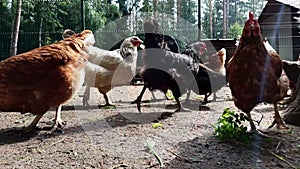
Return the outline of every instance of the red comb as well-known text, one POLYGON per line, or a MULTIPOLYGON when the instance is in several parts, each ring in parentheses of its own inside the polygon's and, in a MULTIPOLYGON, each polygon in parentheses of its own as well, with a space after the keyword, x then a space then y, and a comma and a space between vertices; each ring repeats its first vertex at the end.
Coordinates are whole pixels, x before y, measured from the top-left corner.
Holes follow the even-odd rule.
POLYGON ((252 21, 254 20, 254 16, 253 12, 250 11, 249 14, 249 20, 253 20, 252 21))

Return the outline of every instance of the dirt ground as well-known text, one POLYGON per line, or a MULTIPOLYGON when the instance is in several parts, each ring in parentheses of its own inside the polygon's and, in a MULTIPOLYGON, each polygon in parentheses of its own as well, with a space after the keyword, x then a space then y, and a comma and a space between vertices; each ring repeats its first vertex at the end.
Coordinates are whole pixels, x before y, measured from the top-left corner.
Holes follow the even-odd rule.
MULTIPOLYGON (((197 169, 236 168, 250 169, 257 168, 300 168, 300 128, 295 126, 288 126, 292 129, 285 132, 278 132, 275 128, 269 132, 270 138, 255 136, 253 142, 249 144, 234 141, 226 142, 220 142, 214 134, 212 126, 222 114, 224 108, 229 107, 235 110, 228 87, 222 88, 217 94, 217 100, 199 108, 198 101, 203 98, 192 94, 190 106, 191 112, 184 112, 174 113, 174 100, 165 100, 163 95, 159 92, 155 92, 156 100, 152 99, 151 93, 147 92, 142 105, 142 113, 138 112, 135 104, 129 103, 136 98, 142 86, 125 86, 115 88, 108 93, 112 100, 116 104, 116 108, 105 108, 97 105, 105 104, 103 98, 94 88, 90 102, 91 106, 87 108, 82 106, 82 98, 76 97, 63 106, 62 117, 67 123, 64 129, 64 133, 57 131, 53 132, 41 130, 27 134, 19 130, 30 123, 34 116, 29 114, 23 115, 19 113, 0 113, 1 126, 0 131, 0 168, 102 168, 109 169, 134 168, 138 169, 151 168, 197 169), (165 165, 161 168, 158 161, 145 145, 146 142, 154 145, 154 149, 165 165), (150 125, 153 121, 161 123, 162 127, 154 128, 150 125)), ((258 119, 263 115, 263 120, 259 127, 265 128, 272 122, 273 114, 273 109, 271 105, 261 104, 254 109, 252 114, 254 119, 258 119)), ((38 126, 43 127, 51 125, 51 120, 54 116, 54 111, 49 111, 41 120, 38 126)), ((281 106, 281 112, 286 108, 281 106)), ((80 91, 81 95, 85 88, 80 91)))

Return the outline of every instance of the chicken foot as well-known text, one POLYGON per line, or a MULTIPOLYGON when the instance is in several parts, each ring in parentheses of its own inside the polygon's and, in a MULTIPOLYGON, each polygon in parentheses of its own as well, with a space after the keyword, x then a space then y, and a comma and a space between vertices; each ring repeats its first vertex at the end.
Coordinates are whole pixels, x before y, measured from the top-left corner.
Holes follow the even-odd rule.
POLYGON ((183 106, 179 100, 179 97, 175 97, 176 102, 178 107, 175 111, 176 112, 190 112, 190 110, 183 107, 183 106))
MULTIPOLYGON (((61 109, 62 105, 61 105, 56 108, 55 120, 54 118, 55 122, 50 128, 52 132, 54 128, 55 129, 59 129, 62 130, 63 128, 66 124, 66 122, 61 119, 61 109)), ((37 124, 40 120, 42 117, 44 113, 40 113, 36 115, 36 116, 29 126, 25 127, 25 129, 23 129, 27 132, 30 132, 36 129, 37 124)), ((48 127, 44 127, 43 129, 48 129, 48 127)))
POLYGON ((251 130, 247 132, 257 134, 264 137, 270 137, 266 134, 265 134, 261 131, 257 129, 256 128, 256 127, 251 117, 251 116, 250 112, 246 112, 246 114, 249 120, 251 129, 249 129, 251 130))
POLYGON ((272 128, 276 123, 277 127, 278 130, 283 129, 288 129, 290 128, 286 126, 283 122, 280 116, 277 105, 275 102, 274 107, 275 114, 274 116, 274 120, 270 126, 269 125, 268 129, 272 128))
POLYGON ((64 133, 63 129, 66 124, 66 122, 61 119, 61 109, 62 105, 60 105, 56 108, 56 112, 55 117, 52 121, 54 121, 53 125, 50 127, 43 127, 42 130, 50 130, 52 132, 56 130, 61 131, 63 133, 64 133))
MULTIPOLYGON (((204 105, 210 102, 209 100, 208 102, 208 98, 211 94, 212 93, 208 93, 204 95, 204 100, 199 102, 201 103, 199 104, 204 105)), ((185 103, 189 103, 189 100, 191 91, 189 90, 188 89, 186 96, 185 103)))
POLYGON ((51 131, 58 130, 62 131, 63 133, 63 129, 66 124, 66 122, 61 119, 61 109, 62 105, 59 105, 56 109, 55 120, 54 118, 54 123, 51 127, 51 131))
POLYGON ((249 132, 252 133, 256 132, 256 130, 257 132, 256 127, 251 117, 251 116, 250 112, 246 112, 246 114, 249 120, 251 129, 250 130, 249 132))

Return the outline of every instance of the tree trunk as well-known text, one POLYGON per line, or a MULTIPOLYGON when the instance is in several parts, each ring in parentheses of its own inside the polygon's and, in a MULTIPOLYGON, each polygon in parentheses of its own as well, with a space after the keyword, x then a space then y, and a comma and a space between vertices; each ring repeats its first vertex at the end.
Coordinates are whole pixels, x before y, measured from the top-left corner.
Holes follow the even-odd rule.
POLYGON ((291 124, 295 125, 300 126, 300 91, 299 93, 300 85, 300 75, 298 76, 297 85, 297 90, 295 92, 295 99, 289 106, 285 112, 284 119, 284 120, 287 124, 291 124))
POLYGON ((201 38, 202 28, 201 23, 202 25, 201 20, 201 11, 202 13, 201 8, 201 0, 198 0, 198 39, 200 42, 201 38))
POLYGON ((39 31, 39 35, 38 39, 39 43, 39 47, 43 46, 42 45, 42 34, 43 22, 43 18, 40 19, 39 31))
POLYGON ((227 0, 223 0, 223 38, 226 38, 227 32, 227 21, 228 23, 227 19, 228 15, 227 17, 227 12, 229 9, 227 7, 227 0))
POLYGON ((213 38, 213 9, 212 0, 209 0, 209 16, 210 30, 210 38, 213 38))
POLYGON ((157 8, 158 4, 157 0, 153 0, 153 10, 154 18, 157 19, 158 15, 158 13, 157 8))
POLYGON ((181 11, 181 7, 180 0, 177 0, 176 6, 177 10, 177 24, 180 23, 181 11))
POLYGON ((21 12, 22 0, 18 0, 17 4, 17 8, 15 18, 15 26, 12 40, 11 44, 10 55, 13 56, 17 54, 17 49, 18 37, 20 24, 21 12))

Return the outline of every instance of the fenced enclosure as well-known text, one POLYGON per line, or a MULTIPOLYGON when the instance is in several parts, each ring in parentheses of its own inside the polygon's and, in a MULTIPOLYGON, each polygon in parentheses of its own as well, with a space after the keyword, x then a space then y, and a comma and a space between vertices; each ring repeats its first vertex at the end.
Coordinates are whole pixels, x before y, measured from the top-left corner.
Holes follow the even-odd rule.
MULTIPOLYGON (((299 9, 299 1, 295 0, 283 1, 276 1, 276 6, 270 2, 256 0, 249 2, 224 0, 223 5, 221 1, 213 1, 213 11, 210 11, 209 5, 206 1, 184 0, 180 1, 158 0, 154 1, 134 0, 125 1, 121 0, 116 1, 106 0, 22 0, 21 22, 18 34, 17 53, 22 53, 41 46, 53 43, 62 39, 62 34, 65 29, 71 29, 76 32, 80 32, 84 29, 90 29, 95 33, 96 39, 96 46, 105 49, 109 49, 116 48, 116 45, 125 38, 132 35, 138 35, 143 38, 142 22, 150 16, 156 18, 163 30, 164 34, 172 35, 178 40, 181 48, 191 42, 201 39, 235 39, 241 32, 244 22, 247 18, 247 13, 250 9, 256 13, 256 17, 267 16, 268 18, 263 20, 274 20, 278 12, 275 10, 270 12, 267 7, 273 10, 277 6, 284 7, 285 11, 284 14, 291 15, 291 19, 284 17, 289 19, 293 26, 286 31, 287 22, 283 19, 281 23, 270 22, 262 24, 263 35, 270 39, 273 46, 282 56, 283 59, 293 60, 297 59, 300 52, 299 36, 300 37, 299 21, 293 18, 300 16, 297 12, 299 9), (272 33, 278 28, 280 34, 272 33), (293 32, 288 35, 284 34, 287 32, 293 32), (274 28, 274 25, 278 25, 280 27, 274 28), (287 41, 282 41, 283 37, 287 41), (209 12, 213 12, 212 16, 209 12)), ((0 61, 11 56, 10 52, 15 23, 15 16, 17 5, 17 0, 0 0, 0 61)))

